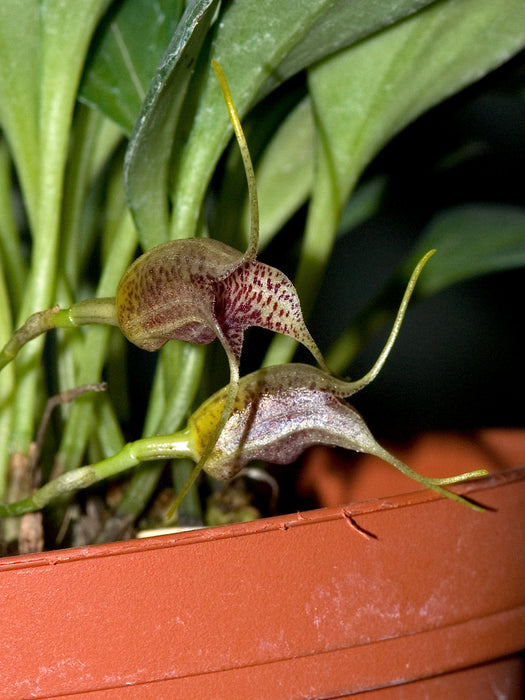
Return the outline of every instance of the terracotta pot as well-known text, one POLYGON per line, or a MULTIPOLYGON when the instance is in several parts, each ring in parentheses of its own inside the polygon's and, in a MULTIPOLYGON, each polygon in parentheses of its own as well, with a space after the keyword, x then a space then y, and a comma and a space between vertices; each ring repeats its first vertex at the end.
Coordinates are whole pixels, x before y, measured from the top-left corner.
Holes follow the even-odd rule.
POLYGON ((525 648, 525 550, 523 543, 525 512, 525 468, 514 468, 456 488, 490 508, 479 514, 425 490, 248 523, 133 541, 0 560, 2 615, 0 625, 0 685, 2 698, 84 697, 89 698, 322 698, 356 696, 365 698, 522 697, 523 665, 518 653, 525 648), (413 681, 424 678, 421 689, 413 681))

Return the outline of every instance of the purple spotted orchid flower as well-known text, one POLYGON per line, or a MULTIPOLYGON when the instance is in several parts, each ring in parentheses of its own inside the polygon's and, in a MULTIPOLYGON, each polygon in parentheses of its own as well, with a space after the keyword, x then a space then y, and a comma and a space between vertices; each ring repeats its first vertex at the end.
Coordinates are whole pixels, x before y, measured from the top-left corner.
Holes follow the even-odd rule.
MULTIPOLYGON (((431 478, 420 475, 381 446, 375 439, 362 416, 344 400, 371 381, 369 375, 358 382, 348 382, 329 375, 313 366, 301 364, 288 364, 259 369, 241 379, 233 410, 215 446, 204 467, 205 472, 216 479, 225 480, 236 476, 252 460, 263 460, 276 464, 288 464, 298 458, 309 446, 321 444, 371 454, 389 463, 410 478, 448 498, 464 504, 475 510, 484 510, 481 506, 444 487, 449 485, 486 474, 483 469, 445 478, 431 478)), ((196 456, 204 449, 224 404, 226 393, 225 388, 207 400, 190 418, 187 429, 190 444, 196 456)))

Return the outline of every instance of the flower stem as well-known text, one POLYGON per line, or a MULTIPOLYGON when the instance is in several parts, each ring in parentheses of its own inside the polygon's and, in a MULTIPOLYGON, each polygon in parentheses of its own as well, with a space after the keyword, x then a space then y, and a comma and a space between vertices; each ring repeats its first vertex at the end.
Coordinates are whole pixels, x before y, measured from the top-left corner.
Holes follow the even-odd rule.
POLYGON ((111 298, 85 300, 72 305, 69 309, 61 309, 57 306, 31 315, 6 344, 0 353, 0 371, 10 362, 14 359, 23 346, 31 340, 48 331, 55 328, 70 328, 92 323, 117 325, 115 299, 111 298))
POLYGON ((39 510, 58 498, 66 496, 79 489, 87 487, 107 478, 121 473, 145 461, 194 456, 189 444, 188 431, 184 430, 171 435, 141 439, 126 445, 116 454, 97 463, 70 471, 49 482, 30 496, 14 503, 8 504, 0 504, 0 517, 18 516, 39 510))

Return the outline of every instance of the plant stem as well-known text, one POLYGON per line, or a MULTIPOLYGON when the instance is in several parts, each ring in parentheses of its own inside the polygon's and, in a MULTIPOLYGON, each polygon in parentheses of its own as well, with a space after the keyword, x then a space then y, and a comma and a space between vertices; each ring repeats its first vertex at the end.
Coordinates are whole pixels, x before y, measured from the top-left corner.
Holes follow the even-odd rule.
POLYGON ((51 329, 58 328, 72 328, 87 324, 100 324, 117 325, 115 298, 99 298, 86 300, 75 303, 68 309, 61 309, 56 306, 41 312, 37 312, 30 316, 6 344, 0 354, 0 370, 13 360, 25 344, 51 329))
POLYGON ((13 209, 12 192, 13 184, 11 174, 11 163, 5 142, 0 139, 0 258, 6 277, 6 281, 12 301, 10 307, 17 312, 21 302, 27 270, 22 254, 15 216, 13 209))
POLYGON ((79 468, 65 473, 56 479, 46 484, 32 495, 13 504, 0 504, 0 517, 8 517, 21 515, 39 510, 58 498, 69 495, 75 491, 92 485, 100 481, 119 474, 145 461, 186 457, 193 457, 189 442, 187 429, 171 435, 141 439, 127 444, 116 454, 95 464, 79 468))
MULTIPOLYGON (((70 129, 79 80, 90 40, 99 18, 108 4, 108 0, 87 0, 77 7, 69 3, 44 2, 40 16, 40 74, 38 104, 38 155, 37 214, 31 217, 33 240, 31 267, 20 319, 25 319, 33 312, 52 303, 57 276, 57 261, 59 245, 64 176, 70 129)), ((24 350, 23 372, 19 376, 14 416, 13 451, 26 454, 32 437, 38 392, 37 386, 41 376, 41 354, 44 343, 38 342, 24 350)))
MULTIPOLYGON (((9 442, 11 433, 13 392, 15 387, 14 368, 10 368, 4 374, 0 383, 0 499, 4 494, 7 480, 7 476, 9 461, 9 442)), ((1 266, 0 267, 0 340, 9 336, 11 328, 11 317, 9 311, 10 307, 5 283, 1 266)))

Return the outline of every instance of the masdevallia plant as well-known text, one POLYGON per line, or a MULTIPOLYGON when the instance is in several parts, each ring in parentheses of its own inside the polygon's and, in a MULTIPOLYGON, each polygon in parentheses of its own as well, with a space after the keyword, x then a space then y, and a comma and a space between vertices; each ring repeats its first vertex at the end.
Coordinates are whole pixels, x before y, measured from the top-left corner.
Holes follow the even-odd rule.
MULTIPOLYGON (((364 168, 397 131, 428 108, 505 61, 525 44, 524 9, 518 0, 504 0, 504 7, 485 1, 383 0, 372 9, 365 0, 337 4, 316 0, 305 3, 199 0, 190 3, 90 0, 78 7, 55 0, 12 1, 0 6, 0 257, 0 334, 6 363, 20 350, 19 356, 2 371, 0 387, 0 490, 2 502, 39 502, 38 485, 51 497, 62 495, 49 520, 59 521, 67 510, 67 496, 78 487, 83 463, 119 465, 117 471, 133 467, 99 539, 138 519, 156 492, 169 459, 180 502, 192 465, 176 456, 188 456, 210 472, 241 408, 251 383, 268 385, 287 407, 287 387, 313 392, 325 376, 337 409, 360 382, 337 386, 304 323, 298 299, 308 315, 331 251, 343 211, 364 168), (246 123, 257 144, 261 214, 260 246, 279 247, 279 229, 305 201, 310 200, 294 286, 282 272, 257 260, 258 212, 251 162, 228 90, 222 83, 242 155, 240 164, 233 149, 224 163, 221 182, 212 178, 232 132, 218 79, 210 65, 213 58, 224 69, 241 119, 270 93, 277 94, 270 110, 253 110, 246 123), (280 332, 267 351, 264 365, 289 363, 298 340, 312 352, 321 369, 268 368, 240 379, 239 363, 244 330, 253 325, 280 332), (83 396, 62 409, 54 431, 42 445, 34 439, 47 396, 99 381, 103 375, 109 380, 109 393, 83 396), (134 398, 132 384, 140 382, 144 366, 135 367, 124 342, 109 326, 118 324, 127 338, 145 350, 160 350, 145 414, 134 398), (203 347, 217 337, 226 352, 230 373, 228 388, 193 413, 199 394, 216 390, 215 361, 203 347), (209 415, 207 441, 166 452, 164 446, 178 444, 187 416, 209 415), (238 181, 245 169, 250 195, 246 229, 238 181), (25 343, 50 328, 62 328, 44 355, 42 338, 25 343), (134 435, 141 419, 144 443, 134 435), (122 425, 133 434, 127 444, 122 425), (144 255, 132 264, 138 246, 144 255), (306 83, 294 79, 306 70, 306 83)), ((462 267, 454 257, 435 255, 420 288, 433 291, 453 281, 501 267, 524 264, 521 219, 503 241, 494 229, 475 262, 465 253, 476 239, 467 235, 459 253, 470 262, 462 267)), ((392 293, 368 313, 366 323, 331 354, 330 369, 343 372, 371 328, 398 302, 392 293)), ((448 230, 429 245, 422 242, 394 279, 396 289, 427 250, 445 244, 455 233, 448 230)), ((17 539, 18 521, 5 517, 2 536, 7 543, 17 539)), ((309 436, 334 445, 334 436, 309 426, 309 436)), ((422 480, 428 486, 449 494, 440 480, 422 480)), ((17 512, 15 506, 2 506, 3 517, 17 512)), ((367 437, 361 448, 370 452, 374 443, 367 437)), ((267 452, 254 450, 252 458, 269 456, 267 452)))
POLYGON ((483 469, 447 478, 430 478, 419 475, 377 443, 359 413, 343 400, 369 384, 379 373, 396 339, 411 295, 421 270, 434 251, 430 251, 419 263, 410 279, 389 338, 374 366, 362 379, 352 382, 337 378, 327 372, 308 365, 292 363, 259 369, 214 394, 193 413, 184 429, 174 434, 146 438, 127 444, 120 452, 98 463, 70 471, 51 481, 31 495, 13 504, 0 505, 0 516, 15 516, 39 510, 54 500, 138 465, 142 461, 189 457, 197 463, 193 473, 178 495, 171 509, 173 514, 202 469, 216 480, 233 479, 251 460, 265 460, 278 464, 286 464, 295 460, 307 447, 317 444, 326 444, 375 455, 385 460, 409 477, 446 497, 482 512, 482 507, 453 492, 446 490, 444 486, 486 474, 483 469))
POLYGON ((52 328, 70 328, 88 324, 108 324, 118 326, 128 340, 144 350, 157 351, 172 339, 204 346, 218 337, 226 352, 230 367, 229 386, 203 405, 192 417, 187 430, 175 435, 158 437, 127 445, 123 452, 99 465, 76 469, 49 483, 36 493, 14 504, 0 507, 0 515, 15 515, 47 505, 47 498, 63 495, 94 476, 106 473, 108 463, 113 474, 145 461, 162 459, 168 456, 195 458, 196 467, 176 498, 168 516, 172 516, 202 469, 219 479, 231 478, 251 459, 266 459, 279 463, 291 462, 310 444, 322 443, 337 445, 382 456, 404 472, 415 476, 417 480, 451 498, 469 504, 466 500, 445 490, 442 485, 486 473, 482 470, 448 479, 429 479, 417 475, 377 444, 363 422, 353 409, 339 401, 326 409, 326 396, 338 399, 352 395, 377 375, 393 345, 418 275, 432 251, 422 258, 410 280, 389 341, 371 371, 357 382, 346 382, 331 376, 322 356, 304 323, 297 294, 290 280, 280 271, 256 260, 259 227, 256 185, 250 156, 222 68, 213 61, 242 155, 248 183, 251 217, 249 244, 245 254, 215 239, 194 238, 171 241, 158 245, 138 258, 126 271, 118 285, 115 297, 83 300, 62 311, 58 306, 32 315, 14 334, 0 353, 0 370, 13 360, 26 343, 52 328), (286 365, 260 371, 248 376, 239 394, 239 367, 244 331, 251 326, 258 326, 290 336, 308 347, 324 371, 321 375, 301 365, 286 365), (347 420, 336 420, 342 414, 347 420))

